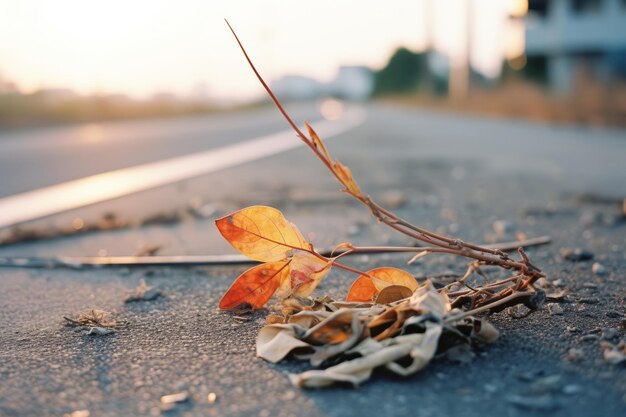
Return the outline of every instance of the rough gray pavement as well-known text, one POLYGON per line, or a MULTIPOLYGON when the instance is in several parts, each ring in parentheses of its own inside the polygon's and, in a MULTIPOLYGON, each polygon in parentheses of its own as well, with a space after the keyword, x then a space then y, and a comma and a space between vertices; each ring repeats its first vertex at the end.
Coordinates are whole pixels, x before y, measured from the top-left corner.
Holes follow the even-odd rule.
MULTIPOLYGON (((214 416, 436 416, 440 415, 489 416, 553 415, 558 416, 619 416, 626 412, 626 368, 605 363, 599 344, 602 337, 615 344, 624 337, 626 242, 626 225, 620 201, 626 194, 626 175, 621 164, 626 154, 624 131, 526 124, 371 106, 366 124, 327 143, 332 152, 352 169, 362 188, 383 202, 398 203, 398 195, 407 200, 395 211, 418 224, 474 242, 512 240, 522 233, 529 237, 548 234, 554 239, 551 245, 529 249, 530 258, 548 274, 548 282, 571 292, 562 315, 552 315, 545 308, 519 320, 503 312, 491 317, 503 334, 496 344, 480 350, 475 361, 461 366, 440 357, 419 374, 405 379, 381 373, 358 389, 342 387, 308 392, 291 387, 285 374, 304 369, 294 361, 272 365, 254 357, 254 340, 266 314, 261 310, 242 323, 217 310, 218 299, 244 267, 222 267, 72 270, 34 270, 10 268, 0 269, 0 416, 57 416, 88 409, 91 416, 147 415, 214 416), (112 312, 121 325, 113 335, 89 336, 65 325, 62 317, 94 307, 112 312), (154 301, 124 304, 124 296, 143 279, 164 294, 154 301), (566 247, 587 249, 596 255, 594 261, 572 262, 564 259, 559 251, 566 247), (182 391, 189 392, 190 399, 168 411, 160 409, 159 397, 182 391), (606 274, 592 274, 592 262, 602 263, 606 274), (568 360, 569 349, 577 349, 580 359, 568 360), (215 403, 208 402, 209 392, 217 394, 215 403)), ((372 221, 367 211, 337 191, 339 187, 304 148, 186 182, 67 213, 35 224, 42 227, 79 217, 96 219, 107 211, 134 218, 150 210, 181 208, 195 198, 214 205, 214 217, 251 204, 270 204, 282 210, 319 248, 349 240, 357 244, 404 244, 408 241, 372 221)), ((211 219, 201 220, 188 217, 176 223, 85 234, 0 248, 0 255, 64 255, 131 254, 146 245, 162 245, 162 254, 210 254, 234 252, 216 234, 211 219)), ((402 266, 421 278, 465 269, 462 259, 431 256, 408 268, 402 255, 357 256, 349 261, 360 269, 386 265, 402 266)), ((354 276, 334 270, 317 292, 341 298, 354 276)))

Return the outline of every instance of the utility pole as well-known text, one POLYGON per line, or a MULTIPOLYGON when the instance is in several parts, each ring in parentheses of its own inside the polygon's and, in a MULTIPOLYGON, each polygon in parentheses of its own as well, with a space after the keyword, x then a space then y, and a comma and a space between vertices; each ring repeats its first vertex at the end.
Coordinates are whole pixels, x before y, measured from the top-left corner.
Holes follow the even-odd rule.
POLYGON ((469 92, 470 78, 470 65, 472 36, 473 16, 473 0, 465 0, 462 2, 466 5, 465 16, 465 54, 456 59, 451 59, 449 79, 449 87, 450 97, 454 100, 462 100, 467 98, 469 92))

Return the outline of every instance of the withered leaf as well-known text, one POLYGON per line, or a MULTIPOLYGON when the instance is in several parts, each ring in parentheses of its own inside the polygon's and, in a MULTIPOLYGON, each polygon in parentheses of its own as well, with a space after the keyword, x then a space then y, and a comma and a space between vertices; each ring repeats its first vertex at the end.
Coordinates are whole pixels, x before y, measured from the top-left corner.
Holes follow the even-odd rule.
POLYGON ((332 263, 326 260, 321 259, 310 253, 297 253, 292 256, 289 268, 288 278, 282 282, 276 295, 284 299, 289 296, 306 297, 310 295, 321 281, 330 271, 332 263))
POLYGON ((318 149, 321 153, 325 160, 330 162, 332 160, 331 159, 326 149, 324 144, 312 127, 306 122, 305 123, 305 124, 308 130, 309 134, 316 149, 318 149))
POLYGON ((275 324, 269 325, 262 328, 257 337, 257 356, 262 358, 272 363, 276 363, 283 359, 294 350, 300 348, 307 348, 311 346, 307 343, 299 339, 297 335, 303 333, 304 329, 295 324, 275 324))
POLYGON ((441 326, 430 323, 425 333, 402 336, 390 340, 379 350, 369 350, 370 354, 362 357, 343 362, 323 370, 312 370, 297 374, 290 374, 290 379, 293 384, 299 387, 313 388, 328 386, 338 382, 349 383, 356 386, 368 379, 375 368, 382 366, 399 375, 406 376, 414 373, 426 366, 435 354, 439 337, 441 333, 441 326), (408 357, 411 363, 406 368, 395 361, 408 357))
POLYGON ((216 225, 223 236, 235 249, 252 259, 263 262, 272 262, 286 259, 291 252, 298 249, 311 250, 311 244, 306 241, 296 226, 286 220, 281 212, 275 208, 264 206, 251 206, 238 211, 216 220, 216 225))
POLYGON ((236 279, 220 301, 219 306, 220 309, 230 310, 244 303, 248 304, 254 308, 261 308, 272 296, 282 281, 288 278, 290 261, 279 261, 258 265, 246 271, 236 279))
POLYGON ((499 332, 490 322, 485 319, 474 319, 472 332, 471 337, 484 343, 490 344, 495 342, 499 336, 499 332))
POLYGON ((375 299, 379 292, 386 287, 394 285, 407 287, 411 292, 415 291, 418 287, 418 283, 412 275, 407 272, 397 268, 387 267, 373 269, 367 272, 367 275, 363 275, 356 279, 352 285, 346 298, 346 301, 355 302, 370 302, 375 299))
POLYGON ((383 288, 377 296, 375 300, 376 304, 386 304, 401 300, 409 297, 414 293, 410 288, 400 285, 390 285, 390 286, 383 288))
POLYGON ((332 166, 333 170, 337 175, 342 184, 345 186, 347 191, 354 195, 358 196, 362 195, 360 189, 353 177, 351 172, 349 168, 342 164, 338 161, 335 161, 332 166))

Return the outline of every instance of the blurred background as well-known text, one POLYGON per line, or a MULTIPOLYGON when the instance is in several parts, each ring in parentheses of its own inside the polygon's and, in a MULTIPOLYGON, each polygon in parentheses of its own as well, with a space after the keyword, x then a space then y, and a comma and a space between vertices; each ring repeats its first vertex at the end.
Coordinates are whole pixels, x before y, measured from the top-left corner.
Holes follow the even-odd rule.
POLYGON ((626 124, 626 0, 415 0, 365 1, 361 0, 298 2, 284 0, 252 1, 106 1, 62 0, 53 2, 4 0, 0 2, 0 128, 78 122, 203 113, 262 103, 267 100, 240 54, 222 19, 230 19, 259 68, 283 100, 301 101, 331 96, 351 100, 385 100, 407 105, 527 119, 585 124, 622 125, 626 124))
MULTIPOLYGON (((524 188, 539 205, 565 201, 564 193, 600 195, 625 213, 626 103, 626 0, 385 0, 251 1, 69 0, 0 0, 0 245, 95 230, 121 229, 149 224, 177 224, 192 218, 184 249, 173 246, 170 253, 227 252, 226 246, 207 247, 204 232, 213 225, 196 225, 247 205, 263 203, 284 208, 296 203, 296 216, 335 200, 336 183, 319 172, 317 162, 303 151, 277 155, 299 145, 249 68, 223 18, 230 20, 259 70, 298 124, 310 120, 325 140, 341 134, 342 140, 330 144, 333 153, 355 171, 364 189, 381 195, 390 188, 402 189, 409 217, 423 201, 442 201, 443 196, 472 195, 447 205, 463 204, 480 195, 481 202, 502 201, 505 187, 513 203, 524 188), (478 186, 496 192, 480 194, 478 186), (300 175, 293 175, 292 166, 298 165, 300 175)), ((117 241, 105 249, 128 253, 117 241)))

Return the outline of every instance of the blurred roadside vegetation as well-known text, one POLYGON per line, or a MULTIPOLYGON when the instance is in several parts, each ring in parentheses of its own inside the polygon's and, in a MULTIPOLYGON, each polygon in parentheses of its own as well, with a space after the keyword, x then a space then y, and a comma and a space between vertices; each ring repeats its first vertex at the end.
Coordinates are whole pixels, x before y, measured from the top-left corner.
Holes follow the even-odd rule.
POLYGON ((204 102, 200 102, 176 100, 171 97, 154 97, 148 100, 135 100, 119 95, 101 95, 83 96, 70 93, 65 90, 44 90, 28 94, 13 91, 0 93, 0 128, 13 128, 29 126, 89 122, 105 120, 118 120, 153 117, 164 117, 204 113, 218 111, 217 107, 204 102))

